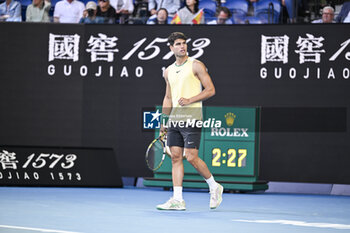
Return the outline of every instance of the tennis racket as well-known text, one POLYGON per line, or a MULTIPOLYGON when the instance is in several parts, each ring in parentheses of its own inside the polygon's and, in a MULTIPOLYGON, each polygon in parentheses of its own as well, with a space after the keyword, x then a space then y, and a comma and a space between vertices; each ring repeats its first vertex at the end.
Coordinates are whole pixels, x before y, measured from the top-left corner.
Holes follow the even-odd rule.
POLYGON ((166 156, 170 156, 170 152, 168 148, 167 149, 165 141, 166 139, 166 133, 162 133, 159 137, 153 140, 148 147, 146 153, 145 158, 147 165, 150 170, 154 171, 158 170, 161 166, 166 156))

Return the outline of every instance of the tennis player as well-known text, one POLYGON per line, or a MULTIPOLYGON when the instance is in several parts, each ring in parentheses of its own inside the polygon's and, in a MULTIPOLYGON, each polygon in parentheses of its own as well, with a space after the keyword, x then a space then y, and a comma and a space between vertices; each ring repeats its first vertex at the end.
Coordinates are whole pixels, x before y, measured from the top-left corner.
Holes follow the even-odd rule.
MULTIPOLYGON (((167 145, 170 147, 172 162, 173 197, 165 203, 157 206, 158 210, 184 210, 186 209, 182 194, 182 189, 184 173, 183 158, 184 154, 187 160, 204 178, 209 185, 210 193, 210 208, 214 209, 218 207, 222 200, 223 186, 217 183, 203 160, 199 158, 198 153, 200 142, 201 132, 201 128, 193 125, 189 126, 185 124, 170 124, 180 120, 202 121, 202 101, 203 101, 215 95, 215 88, 204 64, 197 60, 187 56, 187 38, 182 32, 172 32, 168 38, 171 51, 175 54, 176 61, 165 70, 163 75, 166 83, 166 91, 163 103, 163 108, 162 112, 163 116, 169 116, 170 123, 167 132, 167 145)), ((163 124, 161 127, 161 133, 165 132, 165 128, 163 124)))

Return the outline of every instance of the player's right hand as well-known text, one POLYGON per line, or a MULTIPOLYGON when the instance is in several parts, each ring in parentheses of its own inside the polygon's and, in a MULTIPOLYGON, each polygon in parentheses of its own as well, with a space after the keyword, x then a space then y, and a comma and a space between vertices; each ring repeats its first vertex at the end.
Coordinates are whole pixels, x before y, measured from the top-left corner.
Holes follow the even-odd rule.
POLYGON ((166 134, 167 130, 167 129, 162 123, 161 125, 159 135, 159 136, 164 135, 166 134))

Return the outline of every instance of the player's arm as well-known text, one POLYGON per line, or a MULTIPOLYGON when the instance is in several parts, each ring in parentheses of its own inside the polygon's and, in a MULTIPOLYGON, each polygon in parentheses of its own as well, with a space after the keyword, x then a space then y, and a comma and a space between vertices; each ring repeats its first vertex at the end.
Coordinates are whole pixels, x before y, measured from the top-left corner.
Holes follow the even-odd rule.
POLYGON ((197 60, 194 60, 193 65, 193 72, 195 76, 199 79, 204 89, 197 95, 192 97, 188 99, 184 98, 183 97, 179 99, 179 103, 181 106, 185 106, 193 103, 205 100, 215 95, 215 88, 210 76, 207 71, 205 65, 201 62, 197 60))
MULTIPOLYGON (((166 83, 166 90, 165 95, 163 101, 162 109, 162 113, 163 117, 165 115, 169 116, 171 112, 172 108, 172 101, 171 90, 170 85, 168 79, 168 70, 167 68, 164 72, 163 76, 166 83)), ((164 132, 164 128, 163 124, 161 125, 161 129, 160 131, 161 133, 164 132)), ((160 122, 162 123, 164 122, 160 122)))
POLYGON ((167 68, 164 72, 163 76, 166 83, 166 90, 165 95, 163 101, 162 109, 162 113, 167 114, 165 115, 170 115, 170 114, 172 107, 172 101, 171 90, 170 85, 168 79, 168 70, 167 68))

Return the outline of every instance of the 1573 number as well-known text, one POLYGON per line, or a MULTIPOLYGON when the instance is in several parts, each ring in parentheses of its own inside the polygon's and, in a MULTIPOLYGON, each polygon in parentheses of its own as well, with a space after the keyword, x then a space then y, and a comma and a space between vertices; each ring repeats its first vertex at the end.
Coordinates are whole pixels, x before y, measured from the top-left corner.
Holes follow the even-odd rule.
POLYGON ((74 166, 74 162, 77 158, 78 157, 74 154, 69 154, 65 155, 61 154, 62 155, 54 154, 46 154, 42 153, 34 159, 35 158, 35 154, 34 153, 29 156, 28 156, 27 160, 23 166, 21 167, 26 168, 30 165, 31 163, 32 167, 37 169, 42 168, 47 164, 47 160, 51 161, 50 162, 49 168, 52 169, 56 166, 59 161, 63 160, 64 161, 60 164, 63 169, 69 169, 73 167, 74 166))
MULTIPOLYGON (((163 38, 157 37, 145 47, 143 51, 139 51, 136 56, 141 60, 150 60, 158 56, 161 52, 161 51, 160 47, 155 44, 163 43, 167 43, 167 38, 163 38), (146 57, 146 53, 148 54, 146 57)), ((198 58, 203 55, 204 51, 203 49, 208 46, 210 45, 211 41, 207 38, 201 38, 194 40, 192 43, 192 51, 197 52, 196 54, 191 55, 191 57, 196 58, 198 58)), ((144 38, 133 44, 135 45, 134 46, 127 54, 123 56, 122 60, 127 60, 137 52, 145 42, 148 38, 144 38)), ((163 60, 167 60, 171 58, 174 52, 170 51, 162 57, 163 60)), ((188 43, 192 40, 188 38, 187 43, 188 43)))

